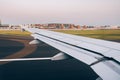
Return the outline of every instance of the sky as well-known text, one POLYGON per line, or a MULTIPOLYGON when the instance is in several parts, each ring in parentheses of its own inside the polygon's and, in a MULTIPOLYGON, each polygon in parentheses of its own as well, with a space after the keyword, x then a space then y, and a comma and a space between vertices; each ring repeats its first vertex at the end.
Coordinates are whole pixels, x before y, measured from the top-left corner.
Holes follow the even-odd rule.
POLYGON ((0 0, 0 20, 1 20, 3 24, 34 24, 41 23, 39 24, 54 23, 68 23, 80 25, 120 25, 120 0, 0 0))

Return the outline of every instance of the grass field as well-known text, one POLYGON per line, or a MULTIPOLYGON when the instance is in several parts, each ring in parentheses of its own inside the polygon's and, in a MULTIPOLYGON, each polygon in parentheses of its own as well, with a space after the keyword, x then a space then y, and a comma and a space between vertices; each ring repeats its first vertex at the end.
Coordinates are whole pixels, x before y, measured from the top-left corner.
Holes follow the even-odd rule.
POLYGON ((54 31, 61 32, 71 34, 82 36, 84 36, 94 38, 100 39, 111 40, 120 40, 120 30, 56 30, 54 31))
MULTIPOLYGON (((56 30, 54 31, 61 32, 71 34, 82 36, 90 37, 95 38, 109 40, 120 40, 120 30, 56 30)), ((0 30, 0 34, 5 35, 11 35, 24 36, 29 36, 30 34, 31 33, 24 31, 26 32, 22 32, 19 30, 0 30)))
POLYGON ((30 34, 31 33, 24 31, 26 32, 22 32, 19 30, 0 30, 0 34, 5 35, 11 35, 24 36, 29 36, 30 34))

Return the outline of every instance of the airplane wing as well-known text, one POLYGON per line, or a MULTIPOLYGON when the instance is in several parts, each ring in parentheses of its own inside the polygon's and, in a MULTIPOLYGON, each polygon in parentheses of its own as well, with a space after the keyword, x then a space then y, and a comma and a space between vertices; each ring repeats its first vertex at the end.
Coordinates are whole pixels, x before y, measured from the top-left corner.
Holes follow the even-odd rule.
MULTIPOLYGON (((46 43, 59 50, 60 51, 61 51, 60 53, 48 59, 55 60, 60 60, 67 59, 72 57, 85 63, 91 67, 99 76, 100 77, 95 80, 120 80, 120 43, 113 42, 97 39, 90 38, 79 36, 67 34, 46 30, 34 28, 29 28, 25 26, 22 26, 23 29, 32 33, 32 35, 30 35, 34 37, 34 40, 29 44, 40 44, 41 41, 46 43)), ((12 61, 16 61, 15 59, 12 61)), ((34 59, 29 59, 32 60, 34 59)), ((24 60, 26 60, 25 58, 24 60)), ((39 60, 38 58, 37 60, 39 60)), ((7 59, 6 61, 8 61, 7 59)))
POLYGON ((67 34, 46 30, 34 28, 30 28, 24 27, 24 29, 32 33, 31 37, 32 36, 33 36, 35 40, 39 40, 48 44, 61 51, 62 54, 59 54, 51 58, 53 60, 57 60, 66 58, 66 55, 70 56, 83 62, 90 66, 100 77, 97 79, 95 80, 120 80, 120 43, 108 41, 97 39, 90 38, 86 37, 79 36, 67 34))

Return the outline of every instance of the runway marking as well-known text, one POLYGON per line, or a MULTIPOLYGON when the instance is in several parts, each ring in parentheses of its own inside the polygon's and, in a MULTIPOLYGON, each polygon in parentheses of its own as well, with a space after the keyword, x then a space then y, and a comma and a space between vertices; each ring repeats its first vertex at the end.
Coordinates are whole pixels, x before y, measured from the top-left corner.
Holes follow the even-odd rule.
MULTIPOLYGON (((11 59, 20 58, 28 55, 35 51, 37 47, 36 45, 29 45, 29 41, 27 40, 20 40, 14 39, 10 39, 8 40, 18 41, 23 43, 25 47, 21 50, 20 51, 8 56, 4 57, 4 59, 11 59)), ((8 61, 3 61, 5 62, 0 62, 0 65, 8 63, 8 61)), ((9 62, 10 62, 10 61, 9 60, 9 62)))

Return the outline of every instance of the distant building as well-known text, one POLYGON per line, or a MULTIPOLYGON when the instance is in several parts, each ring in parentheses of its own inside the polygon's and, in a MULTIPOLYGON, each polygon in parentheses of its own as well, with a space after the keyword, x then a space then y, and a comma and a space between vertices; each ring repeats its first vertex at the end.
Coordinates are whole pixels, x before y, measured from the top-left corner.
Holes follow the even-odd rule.
POLYGON ((82 26, 78 25, 74 27, 76 27, 76 29, 81 29, 81 27, 82 26))
MULTIPOLYGON (((78 30, 76 29, 81 30, 94 30, 107 29, 120 29, 120 26, 111 26, 107 25, 101 26, 95 26, 81 25, 83 26, 71 24, 57 23, 49 23, 47 24, 22 24, 25 26, 29 28, 33 28, 46 29, 69 29, 78 30)), ((1 23, 1 19, 0 22, 0 29, 5 29, 10 30, 21 29, 21 26, 20 25, 16 25, 4 24, 1 23)))
POLYGON ((69 29, 75 29, 74 25, 72 24, 71 23, 69 29))
POLYGON ((75 25, 74 27, 74 24, 69 24, 57 23, 51 23, 49 24, 48 25, 48 29, 74 29, 75 25))
POLYGON ((120 29, 120 26, 112 26, 109 28, 114 29, 120 29))
POLYGON ((120 29, 120 26, 118 26, 118 29, 120 29))
POLYGON ((22 28, 18 25, 14 25, 6 24, 1 24, 0 27, 0 29, 7 30, 14 30, 17 29, 15 30, 22 28))
POLYGON ((81 29, 87 29, 87 26, 85 25, 81 27, 83 28, 81 29))
POLYGON ((0 29, 8 29, 9 27, 9 25, 7 24, 1 24, 0 27, 0 29))
POLYGON ((17 29, 21 29, 20 25, 9 25, 9 29, 15 29, 13 30, 17 29))

